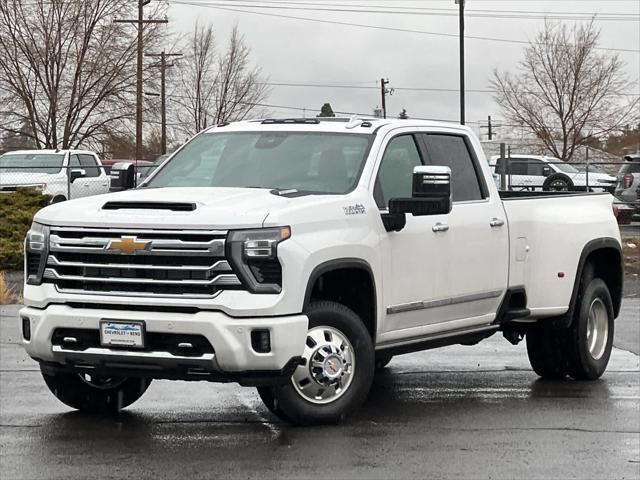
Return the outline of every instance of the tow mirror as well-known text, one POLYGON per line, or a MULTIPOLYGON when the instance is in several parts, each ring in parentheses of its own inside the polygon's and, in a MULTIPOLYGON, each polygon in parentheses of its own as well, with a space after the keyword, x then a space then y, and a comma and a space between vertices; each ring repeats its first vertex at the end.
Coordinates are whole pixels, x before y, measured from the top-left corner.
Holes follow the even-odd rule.
POLYGON ((82 169, 71 169, 69 173, 69 180, 72 184, 76 179, 81 178, 86 176, 86 171, 82 169))
POLYGON ((110 192, 127 190, 135 187, 135 167, 133 163, 127 162, 121 162, 113 165, 110 172, 110 192))
POLYGON ((389 214, 383 214, 382 220, 387 231, 400 231, 406 225, 406 214, 410 213, 414 216, 437 215, 450 213, 452 207, 451 190, 451 171, 449 167, 443 166, 418 166, 414 168, 412 180, 412 198, 394 198, 389 200, 389 214))
POLYGON ((542 171, 543 176, 546 177, 550 176, 552 172, 552 171, 551 167, 547 166, 543 166, 542 171))

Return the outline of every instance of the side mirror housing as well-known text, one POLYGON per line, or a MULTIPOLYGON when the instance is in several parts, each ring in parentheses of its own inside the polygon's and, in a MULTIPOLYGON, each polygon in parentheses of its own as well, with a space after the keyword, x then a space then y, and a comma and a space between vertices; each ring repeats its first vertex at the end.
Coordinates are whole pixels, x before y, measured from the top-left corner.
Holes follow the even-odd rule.
POLYGON ((135 187, 135 167, 133 163, 127 162, 121 162, 113 165, 110 172, 110 187, 109 191, 111 192, 127 190, 135 187))
POLYGON ((543 176, 546 177, 550 176, 552 174, 552 170, 551 167, 547 166, 543 166, 542 171, 543 176))
POLYGON ((448 214, 452 209, 451 186, 451 171, 449 167, 441 166, 418 166, 414 168, 412 183, 412 198, 394 198, 389 200, 389 213, 383 216, 383 222, 387 231, 399 231, 405 226, 407 213, 418 216, 448 214))
POLYGON ((69 180, 72 184, 76 179, 85 177, 86 175, 86 171, 82 169, 71 169, 69 173, 69 180))

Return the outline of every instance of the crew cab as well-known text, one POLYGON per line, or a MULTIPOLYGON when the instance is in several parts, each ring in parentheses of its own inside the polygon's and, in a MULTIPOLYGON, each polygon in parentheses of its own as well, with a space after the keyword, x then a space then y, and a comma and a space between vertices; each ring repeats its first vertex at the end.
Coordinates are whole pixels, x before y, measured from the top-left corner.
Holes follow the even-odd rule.
POLYGON ((623 276, 620 239, 609 193, 563 192, 498 192, 476 136, 467 127, 424 120, 344 119, 271 119, 222 124, 203 131, 188 142, 134 190, 132 177, 112 171, 114 193, 47 207, 37 213, 26 239, 25 307, 20 311, 24 348, 40 366, 46 385, 65 405, 88 412, 115 412, 139 399, 153 379, 205 380, 255 386, 266 406, 279 417, 297 424, 338 422, 359 407, 368 395, 376 369, 382 368, 396 355, 453 344, 472 345, 500 331, 514 345, 525 338, 533 371, 544 378, 598 379, 605 371, 612 348, 614 321, 620 309, 623 276))
POLYGON ((91 151, 79 150, 20 150, 6 153, 0 156, 0 191, 12 191, 24 187, 34 188, 51 197, 53 203, 93 195, 107 193, 109 189, 109 179, 97 155, 91 151))
POLYGON ((503 170, 507 177, 508 189, 536 191, 534 190, 553 191, 582 190, 588 189, 594 191, 606 191, 613 194, 618 178, 600 170, 597 165, 589 166, 585 165, 580 168, 555 157, 535 155, 514 154, 507 158, 502 158, 493 155, 488 162, 494 167, 494 173, 499 176, 503 170))

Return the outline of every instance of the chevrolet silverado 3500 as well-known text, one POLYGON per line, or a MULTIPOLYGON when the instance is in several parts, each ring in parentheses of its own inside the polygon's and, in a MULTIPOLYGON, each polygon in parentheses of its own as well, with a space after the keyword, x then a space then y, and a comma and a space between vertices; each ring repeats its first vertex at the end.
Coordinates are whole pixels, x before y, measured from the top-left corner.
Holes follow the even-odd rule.
POLYGON ((382 368, 394 355, 453 344, 472 345, 500 330, 513 344, 525 338, 531 366, 540 377, 591 380, 604 374, 612 347, 614 320, 620 309, 623 272, 619 234, 609 193, 566 193, 498 192, 477 138, 464 126, 409 120, 352 119, 337 122, 314 119, 260 120, 217 125, 195 136, 136 189, 126 180, 111 183, 122 191, 48 206, 37 213, 25 242, 25 307, 20 311, 24 348, 38 362, 48 389, 67 406, 90 412, 115 412, 139 399, 153 379, 208 380, 255 386, 267 407, 278 416, 296 424, 337 422, 360 406, 368 394, 376 368, 382 368))

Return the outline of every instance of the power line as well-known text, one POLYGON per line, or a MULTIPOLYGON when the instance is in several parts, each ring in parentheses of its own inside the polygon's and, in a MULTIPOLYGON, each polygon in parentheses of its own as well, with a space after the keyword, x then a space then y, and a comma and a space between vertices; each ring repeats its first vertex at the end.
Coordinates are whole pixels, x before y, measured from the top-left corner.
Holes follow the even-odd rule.
MULTIPOLYGON (((439 32, 431 32, 422 30, 408 29, 350 22, 304 17, 239 9, 215 5, 208 3, 207 4, 184 0, 168 0, 169 3, 194 6, 238 13, 242 13, 280 18, 299 20, 318 23, 331 24, 388 31, 392 31, 408 33, 413 33, 454 38, 458 38, 458 34, 451 34, 439 32)), ((543 43, 520 40, 468 35, 464 37, 468 39, 528 45, 532 44, 547 45, 543 43)), ((640 53, 640 50, 602 47, 595 47, 596 49, 601 50, 636 53, 640 53)))
MULTIPOLYGON (((340 5, 304 2, 286 1, 241 0, 240 2, 228 0, 216 0, 223 4, 209 0, 197 2, 199 6, 232 6, 236 8, 252 8, 286 10, 321 11, 355 13, 389 14, 410 15, 447 16, 457 16, 459 14, 449 9, 400 6, 366 5, 344 4, 340 5)), ((530 19, 590 20, 594 19, 608 21, 640 21, 640 15, 630 14, 614 14, 563 12, 538 12, 511 10, 469 10, 466 16, 479 18, 530 19)))

